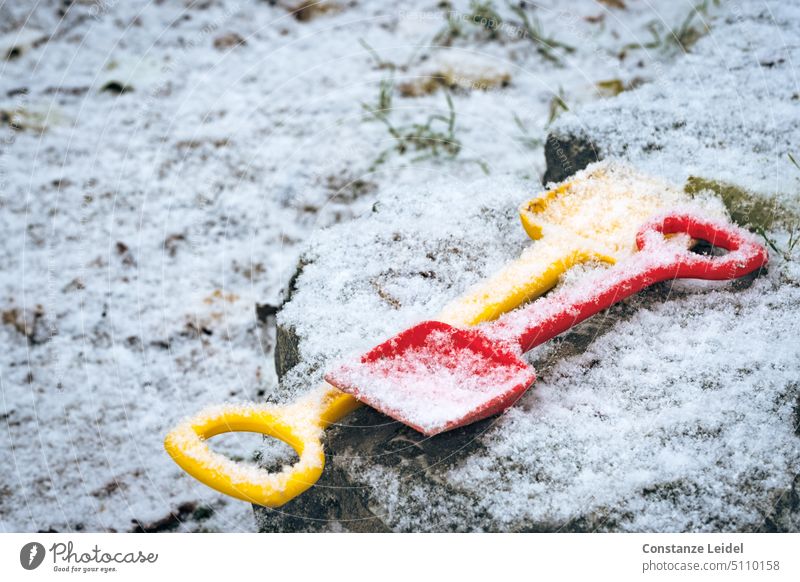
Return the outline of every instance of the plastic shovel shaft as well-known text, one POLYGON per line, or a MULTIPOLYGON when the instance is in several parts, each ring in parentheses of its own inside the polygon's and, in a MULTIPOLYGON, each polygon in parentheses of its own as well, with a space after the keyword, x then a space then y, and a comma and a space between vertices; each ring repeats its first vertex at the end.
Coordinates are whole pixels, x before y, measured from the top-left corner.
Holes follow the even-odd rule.
POLYGON ((577 245, 575 240, 551 236, 524 250, 518 259, 508 264, 488 278, 473 286, 463 296, 446 306, 442 312, 436 319, 453 325, 470 326, 493 320, 527 302, 535 299, 556 285, 562 275, 576 265, 591 262, 603 262, 611 264, 615 262, 614 258, 594 252, 585 246, 577 245))

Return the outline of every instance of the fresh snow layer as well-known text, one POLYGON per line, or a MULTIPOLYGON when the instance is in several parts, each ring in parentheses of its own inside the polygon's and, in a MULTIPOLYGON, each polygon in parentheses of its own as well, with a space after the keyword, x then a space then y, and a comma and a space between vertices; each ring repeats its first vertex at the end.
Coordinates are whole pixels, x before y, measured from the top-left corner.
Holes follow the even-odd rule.
MULTIPOLYGON (((617 78, 626 84, 656 78, 663 64, 683 57, 676 51, 620 51, 627 43, 648 41, 651 20, 677 28, 689 9, 681 3, 632 3, 623 11, 590 1, 541 3, 535 11, 543 30, 576 49, 555 64, 542 57, 530 40, 513 36, 488 41, 477 26, 448 46, 429 46, 446 21, 433 2, 414 0, 400 8, 377 2, 341 3, 341 9, 300 23, 281 5, 258 0, 191 2, 64 2, 46 0, 0 4, 0 52, 0 90, 0 221, 6 241, 0 250, 0 338, 4 347, 0 362, 0 467, 0 531, 161 529, 242 531, 254 528, 249 506, 214 493, 183 473, 162 450, 168 429, 212 403, 289 399, 305 391, 321 369, 276 389, 272 328, 255 323, 254 304, 278 305, 310 232, 373 211, 386 212, 390 188, 398 194, 394 220, 387 216, 381 232, 361 221, 358 235, 324 233, 340 257, 317 274, 337 290, 323 305, 309 302, 304 325, 324 324, 319 333, 305 326, 303 349, 319 367, 333 351, 366 350, 374 340, 439 311, 445 302, 528 246, 513 209, 535 192, 544 168, 542 149, 554 96, 560 93, 569 107, 596 99, 595 82, 617 78), (456 159, 411 161, 414 155, 395 155, 375 171, 369 169, 380 152, 394 145, 383 124, 365 119, 362 104, 376 105, 380 82, 393 76, 397 85, 426 73, 427 60, 463 68, 452 96, 462 150, 456 159), (385 247, 393 236, 418 238, 426 252, 401 259, 385 247), (493 62, 495 75, 511 74, 510 84, 483 91, 475 78, 488 76, 493 62), (396 69, 382 65, 357 41, 362 38, 396 69), (348 309, 358 310, 370 320, 351 326, 348 309), (339 317, 338 335, 327 335, 330 314, 339 317), (356 283, 355 274, 369 278, 369 294, 356 283), (486 164, 493 178, 483 182, 478 160, 486 164), (519 180, 513 188, 496 177, 508 174, 519 180), (433 180, 449 183, 427 197, 433 180)), ((403 127, 449 111, 442 91, 418 98, 394 96, 392 122, 403 127)), ((211 448, 237 458, 266 461, 259 437, 227 435, 214 438, 211 448)), ((453 2, 456 14, 467 14, 469 1, 453 2)), ((505 18, 515 18, 502 3, 496 3, 505 18)))

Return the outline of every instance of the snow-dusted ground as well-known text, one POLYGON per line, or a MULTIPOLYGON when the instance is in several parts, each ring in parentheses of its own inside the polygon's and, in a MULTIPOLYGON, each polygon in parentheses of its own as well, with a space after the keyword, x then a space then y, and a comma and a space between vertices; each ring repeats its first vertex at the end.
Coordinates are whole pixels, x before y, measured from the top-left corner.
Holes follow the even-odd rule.
MULTIPOLYGON (((496 3, 505 24, 490 31, 466 17, 472 10, 466 1, 457 3, 451 16, 459 35, 440 35, 447 22, 435 0, 402 3, 339 2, 331 10, 295 18, 284 1, 88 2, 0 3, 0 218, 6 238, 0 253, 2 423, 0 521, 3 531, 173 529, 241 531, 254 529, 250 506, 216 495, 181 472, 162 451, 163 435, 176 421, 210 403, 228 400, 263 400, 275 393, 271 324, 257 324, 254 303, 278 305, 307 236, 319 228, 369 212, 382 191, 420 193, 434 179, 458 185, 482 178, 488 189, 502 186, 493 178, 508 175, 524 184, 521 194, 536 191, 543 168, 542 146, 549 117, 560 110, 558 94, 569 107, 599 98, 595 82, 606 89, 646 82, 681 55, 681 48, 668 40, 652 48, 633 48, 682 25, 693 2, 633 3, 621 10, 609 2, 544 3, 526 13, 541 22, 541 34, 575 48, 544 48, 521 33, 520 20, 505 4, 496 3), (362 104, 378 106, 381 81, 395 79, 390 123, 403 128, 449 112, 444 91, 412 98, 414 84, 432 73, 450 78, 459 154, 420 160, 427 152, 393 152, 375 167, 376 157, 396 144, 382 121, 370 119, 362 104)), ((229 453, 249 457, 259 439, 233 436, 220 439, 229 453)), ((439 118, 431 127, 446 134, 448 125, 439 118)), ((690 24, 699 28, 705 17, 699 13, 690 24)))

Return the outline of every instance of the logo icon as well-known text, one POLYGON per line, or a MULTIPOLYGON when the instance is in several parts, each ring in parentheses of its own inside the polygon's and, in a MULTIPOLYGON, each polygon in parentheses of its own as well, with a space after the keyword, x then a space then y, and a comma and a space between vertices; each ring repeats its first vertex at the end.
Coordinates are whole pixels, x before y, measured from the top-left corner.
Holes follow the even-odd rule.
POLYGON ((20 562, 23 568, 27 570, 33 570, 40 566, 45 557, 45 549, 43 545, 37 542, 30 542, 23 546, 20 552, 20 562))

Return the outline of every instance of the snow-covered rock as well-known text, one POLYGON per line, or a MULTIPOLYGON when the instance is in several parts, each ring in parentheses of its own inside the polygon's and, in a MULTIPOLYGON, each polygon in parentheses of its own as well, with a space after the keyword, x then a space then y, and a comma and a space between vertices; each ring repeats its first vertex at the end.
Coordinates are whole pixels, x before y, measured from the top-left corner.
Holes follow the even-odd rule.
MULTIPOLYGON (((429 439, 365 407, 328 432, 328 465, 320 484, 279 510, 256 508, 260 526, 265 531, 305 529, 386 530, 720 531, 793 530, 799 525, 796 507, 785 502, 796 495, 796 476, 800 466, 800 440, 797 435, 799 346, 792 340, 800 301, 800 269, 797 262, 774 256, 766 275, 732 283, 677 282, 653 287, 529 354, 540 380, 504 415, 429 439)), ((298 358, 282 378, 282 399, 290 400, 321 381, 322 371, 343 354, 363 352, 383 338, 438 312, 443 304, 514 257, 528 244, 514 211, 529 194, 524 183, 488 181, 466 184, 439 183, 417 193, 399 192, 381 199, 374 213, 318 233, 309 247, 293 296, 279 315, 279 354, 287 342, 298 358)))

